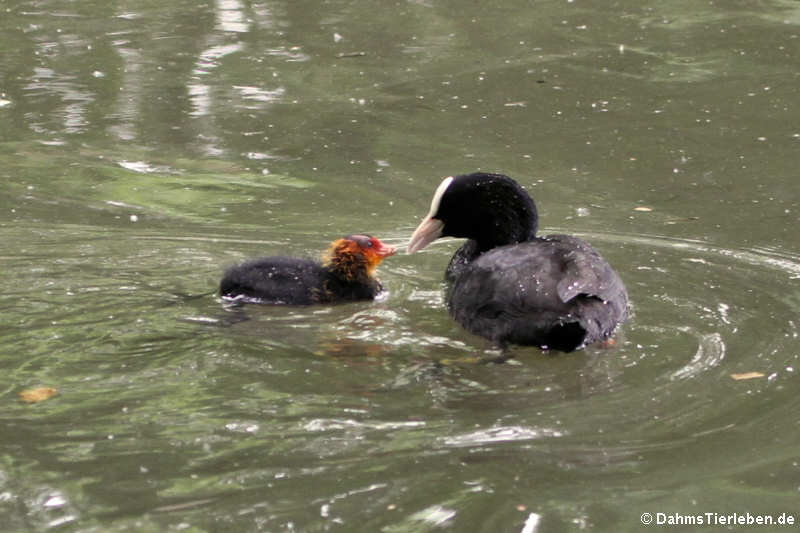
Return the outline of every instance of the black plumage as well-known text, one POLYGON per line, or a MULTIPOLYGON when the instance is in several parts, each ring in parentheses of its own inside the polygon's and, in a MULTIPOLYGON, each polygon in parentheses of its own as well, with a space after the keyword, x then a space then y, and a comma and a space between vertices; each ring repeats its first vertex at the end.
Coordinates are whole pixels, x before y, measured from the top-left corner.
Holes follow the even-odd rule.
POLYGON ((394 253, 395 249, 368 235, 351 235, 333 242, 322 262, 308 259, 278 256, 254 259, 232 267, 226 271, 220 283, 220 293, 223 298, 275 305, 308 305, 372 299, 381 292, 382 286, 374 275, 375 268, 386 257, 394 253))
POLYGON ((409 252, 419 250, 440 236, 464 237, 470 239, 456 251, 446 270, 448 309, 455 320, 468 330, 502 345, 512 343, 566 351, 571 351, 610 336, 618 324, 626 319, 628 311, 628 296, 622 280, 602 256, 586 242, 576 237, 565 235, 536 236, 538 217, 534 202, 523 188, 512 179, 500 174, 476 173, 445 179, 434 196, 430 212, 412 235, 409 252))

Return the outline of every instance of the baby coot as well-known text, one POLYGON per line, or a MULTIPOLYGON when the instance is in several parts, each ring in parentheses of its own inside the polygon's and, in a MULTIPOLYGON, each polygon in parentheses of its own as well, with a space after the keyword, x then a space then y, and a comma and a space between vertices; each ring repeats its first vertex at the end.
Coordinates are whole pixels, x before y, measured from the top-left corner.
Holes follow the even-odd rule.
POLYGON ((472 333, 488 338, 502 346, 511 343, 565 351, 571 351, 611 335, 617 325, 628 317, 628 297, 625 287, 618 275, 601 255, 585 241, 569 235, 552 235, 537 238, 538 215, 534 201, 516 181, 502 174, 475 173, 445 178, 433 196, 430 211, 413 233, 408 246, 408 253, 416 252, 441 236, 469 238, 454 254, 446 270, 448 308, 455 320, 472 333))
POLYGON ((255 259, 230 268, 225 273, 220 284, 220 293, 223 298, 275 305, 304 305, 373 299, 383 288, 374 275, 375 269, 383 259, 395 253, 396 249, 371 236, 354 234, 335 240, 324 255, 321 263, 313 260, 288 257, 267 257, 255 259))

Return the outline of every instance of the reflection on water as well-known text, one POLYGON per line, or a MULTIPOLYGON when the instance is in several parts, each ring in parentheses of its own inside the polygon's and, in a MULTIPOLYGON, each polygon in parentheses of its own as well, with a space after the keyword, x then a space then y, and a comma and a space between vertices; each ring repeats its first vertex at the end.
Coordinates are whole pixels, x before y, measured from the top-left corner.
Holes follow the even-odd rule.
POLYGON ((468 447, 501 442, 523 441, 546 437, 559 437, 563 435, 560 431, 541 428, 541 429, 518 427, 496 427, 467 434, 444 438, 445 445, 459 447, 468 447))
POLYGON ((302 2, 231 0, 138 5, 46 0, 8 5, 0 21, 0 170, 6 193, 0 196, 0 262, 7 283, 0 315, 0 388, 5 394, 0 441, 0 514, 8 531, 80 530, 305 531, 519 531, 638 530, 642 512, 791 512, 796 506, 797 379, 800 246, 795 228, 798 207, 796 77, 797 5, 781 0, 751 5, 622 2, 610 10, 580 2, 513 2, 454 6, 443 3, 302 2), (610 344, 566 356, 519 347, 506 365, 481 364, 494 351, 450 320, 442 299, 442 273, 457 243, 444 241, 418 254, 392 256, 378 271, 388 292, 380 301, 325 307, 226 306, 214 293, 224 267, 257 255, 313 256, 338 235, 365 230, 392 244, 405 243, 441 176, 479 169, 503 171, 519 179, 537 199, 546 231, 577 234, 599 248, 626 280, 635 312, 610 344), (37 403, 19 400, 21 390, 54 387, 59 394, 37 403))

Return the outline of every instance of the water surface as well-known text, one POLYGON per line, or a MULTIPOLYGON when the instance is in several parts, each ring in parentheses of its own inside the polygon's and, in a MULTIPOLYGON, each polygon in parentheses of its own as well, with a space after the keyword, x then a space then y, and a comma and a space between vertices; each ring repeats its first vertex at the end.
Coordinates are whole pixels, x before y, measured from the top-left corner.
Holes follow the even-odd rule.
POLYGON ((641 513, 790 513, 798 517, 798 329, 800 249, 797 227, 798 197, 800 12, 795 2, 621 2, 599 5, 578 0, 492 3, 418 2, 312 2, 108 3, 44 1, 5 3, 0 21, 0 237, 5 244, 0 259, 6 285, 0 319, 3 412, 0 416, 0 531, 439 531, 639 531, 641 513), (515 176, 538 201, 543 232, 576 233, 600 249, 626 281, 634 307, 631 320, 617 333, 616 344, 566 355, 519 347, 508 365, 476 364, 492 348, 450 321, 442 300, 442 273, 458 242, 443 241, 418 254, 392 256, 379 269, 388 294, 376 302, 312 308, 228 307, 213 293, 225 266, 260 254, 316 255, 343 233, 368 232, 398 246, 408 239, 442 176, 481 169, 515 176), (59 395, 33 405, 19 400, 21 390, 54 387, 59 395))

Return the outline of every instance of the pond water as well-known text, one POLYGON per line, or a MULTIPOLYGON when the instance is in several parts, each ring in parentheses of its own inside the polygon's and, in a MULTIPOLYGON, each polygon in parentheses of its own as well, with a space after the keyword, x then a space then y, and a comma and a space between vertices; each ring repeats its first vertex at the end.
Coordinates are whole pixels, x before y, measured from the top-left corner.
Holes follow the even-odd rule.
POLYGON ((800 399, 800 289, 800 180, 800 3, 788 0, 710 2, 545 0, 540 2, 354 1, 77 2, 12 0, 0 3, 0 230, 4 299, 0 309, 0 531, 473 531, 478 532, 639 531, 647 520, 702 520, 670 530, 720 530, 731 513, 800 521, 800 399), (578 234, 601 250, 627 283, 634 311, 611 345, 564 355, 519 347, 506 365, 476 364, 491 348, 452 322, 442 302, 442 274, 457 241, 443 241, 418 254, 392 256, 378 269, 389 294, 375 302, 304 308, 226 307, 214 293, 223 268, 252 256, 276 254, 315 256, 341 234, 367 231, 396 246, 407 242, 443 175, 493 170, 515 176, 537 199, 543 231, 578 234), (58 390, 49 400, 25 402, 19 393, 44 386, 58 390))

